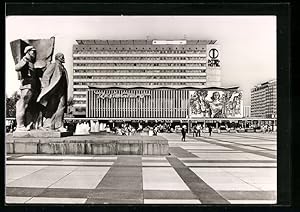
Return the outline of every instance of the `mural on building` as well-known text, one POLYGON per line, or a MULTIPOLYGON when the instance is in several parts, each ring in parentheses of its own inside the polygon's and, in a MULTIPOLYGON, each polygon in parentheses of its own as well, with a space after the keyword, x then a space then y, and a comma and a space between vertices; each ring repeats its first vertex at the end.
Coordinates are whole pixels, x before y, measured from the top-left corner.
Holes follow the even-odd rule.
POLYGON ((200 89, 196 91, 190 91, 190 117, 196 117, 219 118, 242 117, 242 92, 236 89, 234 90, 230 90, 210 89, 212 90, 204 89, 200 89))

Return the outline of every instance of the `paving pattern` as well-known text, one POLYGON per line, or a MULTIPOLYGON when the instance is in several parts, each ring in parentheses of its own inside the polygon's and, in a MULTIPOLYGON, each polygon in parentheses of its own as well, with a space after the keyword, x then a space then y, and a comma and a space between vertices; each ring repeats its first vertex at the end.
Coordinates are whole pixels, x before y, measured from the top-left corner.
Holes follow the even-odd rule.
POLYGON ((276 134, 242 133, 232 133, 214 134, 210 136, 204 134, 200 137, 187 136, 186 142, 182 142, 179 134, 159 134, 169 140, 170 155, 166 156, 86 155, 6 155, 6 203, 45 204, 148 204, 276 204, 277 180, 276 141, 276 134))

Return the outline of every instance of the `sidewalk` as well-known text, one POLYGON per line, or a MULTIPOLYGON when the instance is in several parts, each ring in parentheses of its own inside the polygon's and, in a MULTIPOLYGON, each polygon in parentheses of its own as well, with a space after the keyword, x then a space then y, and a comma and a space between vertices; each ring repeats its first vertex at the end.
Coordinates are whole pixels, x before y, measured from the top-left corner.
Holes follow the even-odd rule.
POLYGON ((159 134, 169 140, 170 156, 102 156, 48 155, 8 155, 6 163, 6 203, 20 203, 37 204, 41 203, 72 204, 253 204, 271 204, 276 203, 276 134, 228 134, 214 134, 210 137, 206 136, 198 137, 187 136, 186 142, 182 142, 179 134, 159 134))

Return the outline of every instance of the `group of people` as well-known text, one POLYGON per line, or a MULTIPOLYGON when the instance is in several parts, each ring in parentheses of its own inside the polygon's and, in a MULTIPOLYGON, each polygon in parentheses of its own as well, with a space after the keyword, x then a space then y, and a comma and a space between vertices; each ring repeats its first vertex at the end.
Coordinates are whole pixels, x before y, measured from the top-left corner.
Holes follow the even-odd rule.
POLYGON ((273 132, 273 127, 269 125, 264 125, 260 128, 262 128, 262 132, 265 133, 269 133, 273 132))
MULTIPOLYGON (((199 137, 201 136, 201 132, 203 128, 202 127, 199 123, 198 125, 194 125, 191 130, 192 130, 193 136, 193 137, 197 136, 195 137, 199 137)), ((182 136, 181 140, 184 141, 185 141, 187 132, 187 126, 185 125, 183 125, 181 130, 182 136)), ((210 126, 208 126, 209 136, 213 135, 212 134, 212 127, 210 126)))
POLYGON ((194 125, 192 129, 193 135, 193 137, 200 137, 201 135, 202 127, 199 123, 198 125, 194 125))
POLYGON ((21 83, 20 90, 20 98, 16 104, 16 125, 17 123, 16 131, 28 131, 33 128, 37 129, 50 130, 66 131, 63 125, 63 118, 67 108, 67 93, 68 83, 67 72, 63 64, 65 60, 63 53, 57 53, 55 56, 55 63, 46 64, 44 61, 36 61, 37 52, 33 46, 27 46, 24 50, 25 56, 16 64, 15 69, 18 74, 18 79, 21 83))
POLYGON ((6 123, 6 133, 11 133, 16 130, 16 121, 14 120, 7 120, 6 123))
POLYGON ((132 125, 128 124, 122 124, 120 128, 117 127, 113 128, 113 130, 116 134, 121 135, 127 136, 134 135, 136 132, 136 130, 132 125))

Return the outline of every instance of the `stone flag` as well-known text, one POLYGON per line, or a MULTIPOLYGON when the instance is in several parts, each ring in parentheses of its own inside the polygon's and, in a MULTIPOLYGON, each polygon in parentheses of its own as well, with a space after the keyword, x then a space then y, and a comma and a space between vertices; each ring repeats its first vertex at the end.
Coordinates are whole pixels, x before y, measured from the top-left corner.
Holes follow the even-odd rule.
MULTIPOLYGON (((55 39, 55 37, 51 37, 50 39, 37 39, 33 40, 33 39, 28 40, 24 40, 20 39, 10 42, 12 54, 15 64, 17 64, 22 58, 25 54, 24 55, 24 50, 26 46, 33 46, 36 50, 36 60, 35 65, 34 63, 35 68, 43 68, 45 67, 51 62, 54 51, 55 39)), ((18 72, 18 79, 20 79, 20 72, 18 72)))

